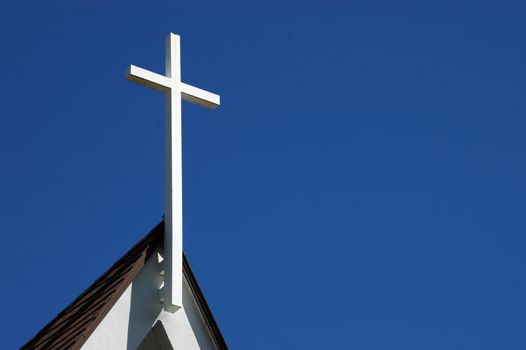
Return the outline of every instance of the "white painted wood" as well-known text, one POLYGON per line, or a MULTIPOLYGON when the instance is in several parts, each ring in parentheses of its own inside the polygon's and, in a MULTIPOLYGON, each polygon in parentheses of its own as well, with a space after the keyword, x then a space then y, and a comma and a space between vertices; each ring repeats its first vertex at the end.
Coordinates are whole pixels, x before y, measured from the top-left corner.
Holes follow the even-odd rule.
POLYGON ((217 108, 220 104, 220 96, 198 88, 188 85, 184 83, 181 83, 182 98, 188 101, 202 106, 211 109, 217 108))
MULTIPOLYGON (((126 75, 128 80, 154 89, 163 92, 168 92, 172 86, 172 82, 170 78, 149 71, 133 65, 130 65, 126 75)), ((179 87, 182 93, 182 99, 198 104, 211 109, 214 109, 218 107, 220 103, 220 96, 193 86, 180 82, 179 87)))
POLYGON ((126 75, 128 80, 132 81, 139 84, 149 87, 162 92, 168 92, 171 88, 171 79, 167 77, 154 73, 133 65, 130 65, 126 75))
POLYGON ((128 80, 154 89, 166 93, 165 139, 165 254, 166 262, 165 266, 164 309, 173 313, 182 306, 182 236, 183 232, 182 213, 182 146, 181 123, 181 99, 212 109, 216 108, 220 103, 220 96, 181 82, 180 43, 180 36, 170 33, 166 40, 165 76, 157 74, 135 66, 130 65, 126 75, 128 80))

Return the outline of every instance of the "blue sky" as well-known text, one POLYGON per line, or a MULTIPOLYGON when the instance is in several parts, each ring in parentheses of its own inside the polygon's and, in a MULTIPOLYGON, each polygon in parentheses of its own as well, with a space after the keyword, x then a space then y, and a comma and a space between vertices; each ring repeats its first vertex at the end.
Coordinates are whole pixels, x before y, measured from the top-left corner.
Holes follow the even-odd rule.
POLYGON ((269 2, 137 2, 3 1, 0 5, 0 164, 0 219, 3 243, 0 248, 1 310, 0 337, 5 348, 15 348, 29 339, 161 219, 163 208, 163 137, 164 100, 161 94, 125 81, 123 72, 130 63, 162 74, 164 65, 164 38, 170 31, 182 35, 182 77, 185 82, 222 95, 222 106, 213 112, 187 103, 183 105, 184 248, 226 339, 232 349, 524 349, 526 345, 526 227, 525 223, 526 173, 526 74, 525 5, 520 3, 467 1, 269 2))

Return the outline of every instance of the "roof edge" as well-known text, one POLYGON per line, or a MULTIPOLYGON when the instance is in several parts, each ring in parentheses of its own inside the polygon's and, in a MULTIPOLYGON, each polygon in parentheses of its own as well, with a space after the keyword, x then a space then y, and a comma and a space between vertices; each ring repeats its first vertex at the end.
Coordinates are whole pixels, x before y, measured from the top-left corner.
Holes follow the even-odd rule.
POLYGON ((214 317, 194 274, 192 270, 185 254, 183 252, 183 273, 186 279, 200 311, 214 341, 216 345, 219 350, 227 350, 228 347, 214 317))
MULTIPOLYGON (((41 338, 45 339, 46 334, 58 324, 72 309, 79 308, 79 304, 101 283, 117 269, 129 259, 134 257, 138 251, 142 251, 137 259, 139 263, 135 265, 130 273, 115 291, 108 302, 100 309, 95 320, 88 326, 72 344, 69 343, 70 349, 80 349, 85 342, 94 331, 141 270, 145 263, 162 241, 164 221, 161 221, 145 236, 141 239, 98 278, 64 309, 59 313, 25 344, 20 347, 20 350, 39 349, 52 342, 57 335, 51 336, 43 342, 41 338)), ((61 329, 66 328, 67 323, 61 327, 61 329)))

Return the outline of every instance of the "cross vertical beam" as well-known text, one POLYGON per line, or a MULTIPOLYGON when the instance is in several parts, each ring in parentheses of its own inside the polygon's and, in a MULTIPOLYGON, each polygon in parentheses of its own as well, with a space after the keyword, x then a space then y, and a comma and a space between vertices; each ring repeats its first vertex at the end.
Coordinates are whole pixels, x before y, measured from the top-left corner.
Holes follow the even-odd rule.
POLYGON ((165 259, 169 262, 165 265, 164 298, 164 304, 167 311, 175 312, 182 304, 182 246, 183 242, 182 199, 182 126, 181 97, 180 84, 181 80, 180 55, 180 37, 170 33, 166 40, 165 75, 172 81, 170 92, 165 94, 166 101, 165 132, 165 195, 164 202, 165 212, 165 259))
POLYGON ((132 65, 128 69, 126 78, 131 81, 157 90, 165 93, 166 104, 165 129, 165 196, 164 200, 165 218, 165 239, 164 243, 165 259, 165 278, 163 290, 164 310, 174 312, 182 307, 183 280, 182 263, 183 246, 182 199, 182 120, 181 103, 182 99, 214 110, 220 103, 220 96, 181 82, 180 43, 180 36, 170 33, 166 40, 165 76, 154 73, 132 65))

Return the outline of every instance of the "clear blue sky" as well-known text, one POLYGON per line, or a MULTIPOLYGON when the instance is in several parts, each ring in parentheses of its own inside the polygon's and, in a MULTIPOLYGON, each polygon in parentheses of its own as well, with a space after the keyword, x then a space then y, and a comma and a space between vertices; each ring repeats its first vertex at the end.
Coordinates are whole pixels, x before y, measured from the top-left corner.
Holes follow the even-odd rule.
POLYGON ((0 222, 2 242, 0 249, 0 337, 6 349, 21 345, 58 313, 162 218, 164 98, 161 94, 125 81, 124 72, 129 63, 163 73, 165 37, 169 31, 182 35, 182 80, 221 95, 223 104, 216 112, 184 104, 184 208, 185 250, 226 339, 234 349, 526 349, 526 119, 526 10, 525 3, 465 1, 430 1, 304 2, 234 2, 176 1, 141 4, 137 2, 3 1, 0 5, 0 222))

